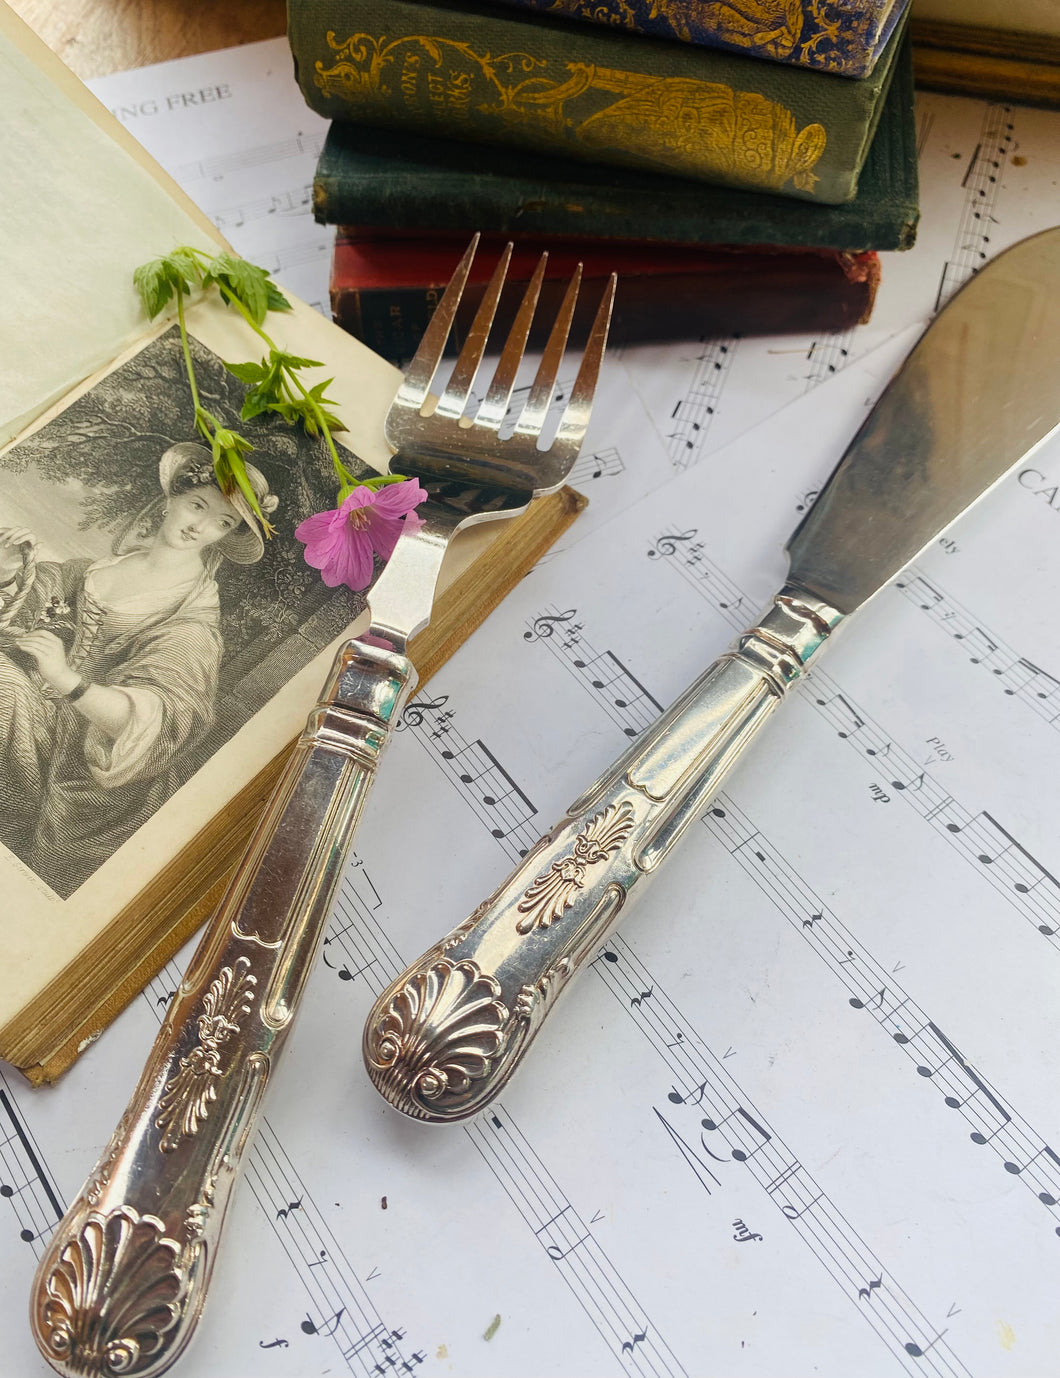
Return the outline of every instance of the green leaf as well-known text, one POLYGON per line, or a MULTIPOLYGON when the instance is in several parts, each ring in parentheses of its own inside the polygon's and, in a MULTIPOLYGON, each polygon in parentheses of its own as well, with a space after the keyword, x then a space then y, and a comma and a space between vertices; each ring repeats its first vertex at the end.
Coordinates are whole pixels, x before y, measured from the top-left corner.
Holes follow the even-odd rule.
POLYGON ((339 416, 323 407, 320 408, 321 414, 330 431, 335 432, 345 431, 348 429, 339 416))
POLYGON ((268 375, 268 368, 264 361, 260 362, 234 363, 224 361, 225 368, 243 383, 250 384, 258 384, 268 375))
POLYGON ((135 286, 145 310, 150 318, 157 316, 171 300, 175 292, 186 294, 199 285, 200 277, 198 266, 190 250, 186 248, 178 248, 171 253, 151 260, 135 269, 133 276, 135 286))
POLYGON ((199 285, 202 277, 202 271, 194 251, 186 246, 180 246, 167 256, 167 260, 170 266, 184 281, 189 289, 199 285))
POLYGON ((172 297, 173 291, 172 284, 165 271, 161 260, 155 259, 136 268, 133 275, 134 283, 144 309, 150 319, 159 314, 172 297))
POLYGON ((211 261, 203 278, 204 286, 215 282, 224 288, 243 306, 251 320, 257 325, 261 325, 268 309, 266 284, 269 278, 264 270, 230 253, 222 252, 211 261))
POLYGON ((256 390, 252 390, 246 394, 241 410, 241 419, 246 421, 269 410, 273 405, 267 396, 256 390))
POLYGON ((288 311, 292 309, 291 304, 270 277, 266 282, 267 306, 268 310, 279 311, 288 311))
POLYGON ((305 418, 299 403, 283 400, 278 400, 269 404, 267 409, 281 415, 285 421, 292 425, 305 418))
POLYGON ((322 362, 291 355, 285 351, 273 348, 270 352, 270 357, 284 367, 294 370, 309 367, 324 367, 322 362))

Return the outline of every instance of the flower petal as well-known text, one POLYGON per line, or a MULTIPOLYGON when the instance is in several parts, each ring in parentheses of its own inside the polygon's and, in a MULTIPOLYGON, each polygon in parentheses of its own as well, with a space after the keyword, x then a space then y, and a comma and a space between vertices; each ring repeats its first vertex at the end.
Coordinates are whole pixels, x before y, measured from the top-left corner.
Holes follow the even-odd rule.
POLYGON ((372 543, 367 532, 354 530, 347 525, 347 536, 331 568, 334 579, 333 583, 325 577, 325 581, 333 587, 342 582, 355 591, 363 590, 371 581, 374 570, 374 564, 372 543))
POLYGON ((427 490, 422 487, 416 479, 410 479, 402 482, 384 486, 374 494, 374 507, 377 512, 388 517, 394 518, 412 510, 428 497, 427 490))
POLYGON ((336 524, 344 520, 341 514, 334 509, 313 514, 301 522, 295 529, 294 535, 300 541, 306 544, 325 539, 336 524))
POLYGON ((387 560, 391 557, 398 540, 402 533, 404 524, 403 519, 394 519, 380 515, 378 512, 373 512, 371 522, 367 532, 373 547, 383 559, 387 560))

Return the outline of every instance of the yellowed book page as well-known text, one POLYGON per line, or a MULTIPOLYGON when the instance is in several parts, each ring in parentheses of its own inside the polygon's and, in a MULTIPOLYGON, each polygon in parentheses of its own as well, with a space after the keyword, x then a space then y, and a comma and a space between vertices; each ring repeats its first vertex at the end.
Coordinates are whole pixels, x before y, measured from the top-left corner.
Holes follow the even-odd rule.
MULTIPOLYGON (((124 582, 151 580, 161 549, 165 507, 175 508, 179 492, 165 493, 161 462, 171 446, 195 439, 177 330, 164 326, 37 421, 0 456, 0 530, 32 533, 35 585, 7 628, 0 627, 0 675, 10 707, 10 735, 0 763, 0 884, 7 901, 0 912, 0 1025, 25 1005, 298 732, 325 676, 335 642, 353 621, 363 621, 363 595, 327 590, 305 562, 292 530, 312 510, 332 504, 334 484, 324 446, 283 424, 246 423, 256 447, 251 457, 278 503, 271 517, 278 530, 259 561, 245 565, 237 545, 228 559, 205 548, 166 565, 168 584, 127 600, 124 582), (113 741, 49 685, 21 642, 42 628, 63 639, 67 663, 88 681, 118 688, 134 702, 134 722, 113 741), (138 719, 155 746, 137 744, 138 719)), ((379 469, 388 461, 382 422, 400 374, 301 302, 292 313, 269 318, 279 344, 303 356, 326 360, 355 469, 361 459, 379 469)), ((257 357, 262 348, 243 321, 215 300, 193 306, 188 317, 200 386, 228 424, 237 424, 242 390, 220 361, 257 357)), ((209 450, 202 446, 197 456, 209 470, 209 450)))
POLYGON ((184 241, 213 251, 222 240, 210 223, 99 102, 5 5, 0 4, 0 184, 3 189, 0 240, 3 290, 0 294, 0 444, 14 436, 35 416, 142 334, 144 322, 131 279, 135 265, 184 241))

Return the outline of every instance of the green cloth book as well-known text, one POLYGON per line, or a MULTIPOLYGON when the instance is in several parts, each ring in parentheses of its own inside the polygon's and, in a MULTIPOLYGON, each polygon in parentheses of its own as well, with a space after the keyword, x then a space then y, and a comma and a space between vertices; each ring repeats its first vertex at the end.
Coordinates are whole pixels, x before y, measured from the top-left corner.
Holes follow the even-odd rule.
POLYGON ((912 66, 908 44, 899 56, 896 72, 855 199, 838 206, 811 205, 781 197, 527 153, 515 161, 505 150, 451 140, 427 139, 398 130, 333 123, 316 171, 313 195, 315 218, 370 233, 455 234, 467 238, 474 230, 508 236, 695 245, 762 245, 858 251, 907 249, 913 245, 919 211, 912 66))
POLYGON ((750 56, 855 77, 868 75, 907 4, 907 0, 735 0, 590 0, 498 0, 506 5, 582 21, 616 26, 642 35, 743 52, 750 56))
POLYGON ((301 88, 310 106, 324 116, 392 127, 424 135, 489 143, 680 176, 834 205, 853 199, 893 70, 904 24, 899 26, 870 76, 857 81, 686 44, 652 42, 605 26, 577 25, 468 0, 289 0, 288 32, 301 88))

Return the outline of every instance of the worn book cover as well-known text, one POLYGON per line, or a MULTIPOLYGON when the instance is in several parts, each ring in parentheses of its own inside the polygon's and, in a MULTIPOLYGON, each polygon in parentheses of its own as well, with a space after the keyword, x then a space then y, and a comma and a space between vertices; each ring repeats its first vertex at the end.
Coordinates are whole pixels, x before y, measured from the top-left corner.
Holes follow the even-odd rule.
MULTIPOLYGON (((595 305, 612 271, 619 275, 609 338, 613 344, 695 340, 715 334, 764 335, 846 329, 869 320, 880 276, 878 254, 765 248, 699 250, 603 245, 553 240, 518 243, 497 311, 496 329, 509 329, 542 250, 549 251, 539 313, 546 324, 556 315, 571 275, 581 263, 584 283, 598 286, 581 294, 574 325, 589 329, 595 305)), ((379 354, 400 364, 414 353, 461 253, 461 245, 441 238, 370 237, 340 233, 335 246, 330 291, 333 318, 379 354)), ((458 311, 450 348, 455 351, 467 336, 487 285, 491 254, 472 275, 458 311)), ((531 330, 530 346, 545 344, 545 329, 531 330)))
POLYGON ((551 15, 622 28, 643 35, 741 52, 757 58, 855 77, 869 74, 909 0, 498 0, 504 4, 551 15))
MULTIPOLYGON (((133 287, 134 266, 183 242, 213 253, 224 241, 111 117, 6 8, 0 5, 0 110, 6 135, 0 154, 5 197, 0 226, 0 325, 5 381, 0 407, 0 744, 0 945, 0 1054, 38 1081, 62 1070, 206 916, 248 837, 280 763, 319 693, 337 642, 367 621, 364 595, 327 587, 305 562, 293 528, 308 514, 334 505, 335 478, 323 442, 274 419, 240 423, 244 386, 222 362, 258 358, 261 345, 241 317, 214 298, 188 305, 187 324, 200 395, 223 424, 254 434, 247 475, 275 531, 269 540, 227 503, 215 481, 210 450, 197 442, 180 335, 171 319, 148 325, 133 287)), ((566 524, 575 502, 559 494, 559 502, 454 547, 439 617, 411 653, 424 679, 566 524)), ((283 348, 326 365, 344 421, 345 462, 358 475, 387 466, 382 420, 401 375, 302 302, 268 323, 283 348)))
POLYGON ((583 161, 650 170, 828 204, 843 203, 853 198, 892 74, 904 24, 900 22, 870 76, 854 80, 681 43, 654 43, 605 26, 580 25, 470 0, 289 0, 289 38, 306 102, 323 115, 440 136, 560 154, 583 161))
POLYGON ((464 237, 472 230, 512 236, 552 236, 613 243, 654 242, 663 245, 749 244, 822 248, 849 251, 908 249, 914 242, 919 210, 916 132, 912 67, 908 46, 904 47, 854 200, 838 206, 825 206, 684 179, 524 152, 516 160, 503 148, 340 122, 332 123, 318 163, 312 194, 317 220, 388 233, 451 233, 464 237))

